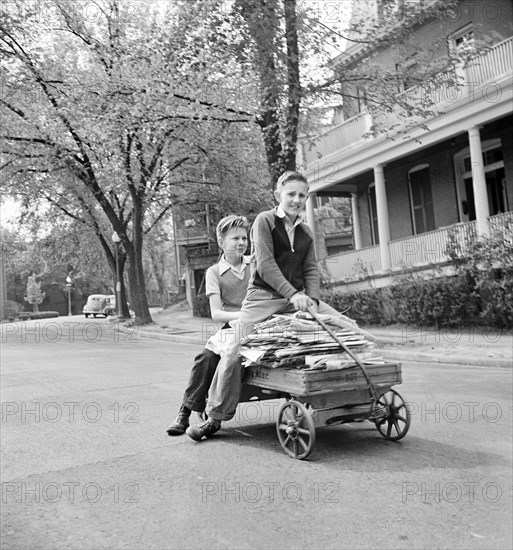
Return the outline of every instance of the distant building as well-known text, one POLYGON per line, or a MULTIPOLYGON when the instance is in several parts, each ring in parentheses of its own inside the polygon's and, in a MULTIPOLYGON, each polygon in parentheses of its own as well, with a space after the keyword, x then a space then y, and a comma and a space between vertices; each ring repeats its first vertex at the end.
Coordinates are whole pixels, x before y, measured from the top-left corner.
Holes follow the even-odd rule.
POLYGON ((217 242, 216 233, 216 227, 222 216, 215 204, 211 203, 205 203, 200 211, 184 208, 173 212, 175 229, 175 238, 177 262, 179 269, 180 290, 184 292, 191 308, 194 296, 205 292, 205 271, 218 260, 220 252, 217 242))

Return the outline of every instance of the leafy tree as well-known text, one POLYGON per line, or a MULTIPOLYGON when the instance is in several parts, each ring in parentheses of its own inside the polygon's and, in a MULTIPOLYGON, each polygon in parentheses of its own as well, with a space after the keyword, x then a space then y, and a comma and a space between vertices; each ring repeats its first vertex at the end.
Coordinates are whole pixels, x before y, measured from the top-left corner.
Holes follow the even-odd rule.
MULTIPOLYGON (((126 253, 132 306, 140 325, 151 321, 144 287, 143 236, 168 213, 172 204, 202 188, 211 189, 219 183, 204 181, 200 169, 205 155, 203 123, 227 125, 250 121, 250 115, 243 111, 213 104, 195 97, 204 84, 204 74, 195 68, 197 57, 190 25, 179 25, 170 9, 164 16, 154 3, 149 10, 144 3, 105 0, 94 3, 99 8, 93 21, 87 18, 86 4, 53 1, 55 21, 41 21, 47 3, 37 1, 24 7, 24 12, 2 13, 0 21, 0 45, 4 59, 5 94, 0 100, 4 122, 2 167, 12 191, 24 195, 27 202, 43 198, 72 218, 92 227, 112 267, 114 262, 109 235, 114 230, 120 236, 123 259, 126 253), (135 6, 142 10, 134 15, 129 9, 135 6)), ((184 11, 180 17, 190 17, 184 11)))

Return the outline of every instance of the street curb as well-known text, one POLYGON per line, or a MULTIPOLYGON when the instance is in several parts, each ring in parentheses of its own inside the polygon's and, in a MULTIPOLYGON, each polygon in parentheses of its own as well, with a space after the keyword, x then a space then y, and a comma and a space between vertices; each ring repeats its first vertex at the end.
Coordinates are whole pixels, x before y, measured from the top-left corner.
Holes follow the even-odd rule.
MULTIPOLYGON (((391 338, 389 341, 379 337, 375 350, 385 358, 395 361, 403 361, 429 363, 433 363, 442 365, 474 366, 504 368, 513 368, 513 360, 505 358, 453 357, 437 353, 432 353, 420 352, 413 350, 404 350, 395 348, 382 349, 380 345, 397 345, 397 338, 391 338)), ((205 345, 204 341, 199 335, 194 336, 176 335, 141 330, 134 333, 133 329, 127 329, 118 326, 116 330, 121 333, 142 338, 193 345, 205 345)))
POLYGON ((445 355, 433 353, 419 352, 407 350, 390 349, 384 350, 376 347, 376 351, 380 353, 385 359, 414 362, 431 363, 442 365, 473 366, 504 368, 513 368, 513 360, 505 358, 497 358, 485 357, 487 358, 471 357, 466 358, 458 357, 452 357, 445 355))
POLYGON ((196 345, 204 345, 205 343, 203 339, 199 336, 191 336, 166 334, 150 331, 139 330, 135 327, 128 329, 121 327, 116 327, 115 330, 122 334, 130 335, 131 337, 157 340, 196 345))

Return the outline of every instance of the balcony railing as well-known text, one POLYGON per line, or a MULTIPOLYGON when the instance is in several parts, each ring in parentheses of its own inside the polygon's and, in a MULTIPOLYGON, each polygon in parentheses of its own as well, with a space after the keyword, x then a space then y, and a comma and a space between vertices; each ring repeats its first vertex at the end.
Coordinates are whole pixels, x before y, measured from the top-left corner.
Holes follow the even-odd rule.
POLYGON ((399 127, 407 121, 411 123, 411 117, 401 103, 419 107, 436 112, 460 100, 471 101, 474 96, 479 97, 474 90, 478 85, 494 81, 512 70, 513 64, 513 37, 505 40, 491 48, 488 52, 476 57, 463 69, 456 73, 462 75, 465 83, 455 84, 456 74, 441 75, 428 83, 411 88, 399 95, 397 104, 392 110, 378 109, 373 110, 372 115, 362 113, 331 128, 313 139, 301 139, 302 158, 300 162, 304 165, 310 166, 323 157, 363 141, 366 134, 372 125, 384 131, 399 127))

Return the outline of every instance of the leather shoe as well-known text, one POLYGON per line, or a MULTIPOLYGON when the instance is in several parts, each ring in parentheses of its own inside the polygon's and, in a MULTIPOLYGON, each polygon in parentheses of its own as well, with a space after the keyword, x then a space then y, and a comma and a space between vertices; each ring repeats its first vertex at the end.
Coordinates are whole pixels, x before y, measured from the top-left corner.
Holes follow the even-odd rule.
POLYGON ((184 434, 186 430, 189 426, 189 417, 191 412, 186 406, 182 406, 176 419, 171 423, 167 429, 167 434, 171 436, 176 435, 180 435, 184 434))
POLYGON ((208 437, 214 434, 221 429, 221 422, 210 418, 209 419, 195 426, 191 426, 186 429, 187 435, 196 441, 200 441, 204 437, 208 437))

